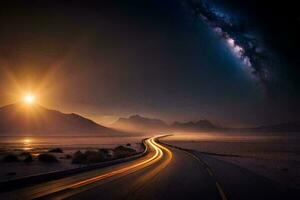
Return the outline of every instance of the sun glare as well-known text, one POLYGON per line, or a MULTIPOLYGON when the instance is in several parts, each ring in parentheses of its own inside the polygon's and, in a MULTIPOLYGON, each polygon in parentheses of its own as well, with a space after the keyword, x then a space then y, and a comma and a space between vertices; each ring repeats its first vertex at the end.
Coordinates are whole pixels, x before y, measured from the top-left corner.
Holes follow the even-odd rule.
POLYGON ((23 140, 23 143, 26 144, 30 144, 31 143, 31 139, 27 138, 23 140))
POLYGON ((32 94, 28 94, 23 97, 23 101, 27 104, 33 104, 35 101, 35 96, 32 95, 32 94))

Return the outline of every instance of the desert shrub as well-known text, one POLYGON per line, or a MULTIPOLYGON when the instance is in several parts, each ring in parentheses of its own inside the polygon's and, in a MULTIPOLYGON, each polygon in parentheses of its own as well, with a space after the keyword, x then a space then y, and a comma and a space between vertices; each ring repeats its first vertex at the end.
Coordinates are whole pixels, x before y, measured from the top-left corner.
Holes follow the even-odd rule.
POLYGON ((116 158, 122 158, 136 154, 136 150, 134 150, 134 149, 122 146, 119 146, 114 149, 114 154, 116 158))
POLYGON ((63 153, 63 150, 60 148, 54 148, 52 149, 51 149, 47 152, 52 153, 63 153))
POLYGON ((71 159, 73 157, 71 155, 67 154, 66 154, 64 158, 65 159, 71 159))
POLYGON ((80 151, 75 152, 73 156, 72 163, 77 164, 88 164, 101 162, 109 160, 111 160, 114 158, 123 158, 132 155, 136 154, 136 152, 134 149, 122 146, 119 146, 114 149, 100 149, 97 151, 92 151, 90 150, 86 151, 83 153, 80 151))
POLYGON ((19 154, 19 156, 24 157, 28 156, 30 153, 26 151, 23 151, 23 152, 19 154))
POLYGON ((128 147, 132 145, 129 143, 127 143, 126 146, 128 146, 128 147))
POLYGON ((18 162, 19 160, 17 155, 13 154, 8 154, 3 157, 3 162, 18 162))
POLYGON ((30 153, 30 155, 26 157, 23 161, 27 163, 32 162, 33 161, 33 157, 31 155, 30 153))
POLYGON ((105 160, 111 160, 113 157, 114 153, 113 149, 109 149, 104 148, 100 149, 98 151, 104 159, 105 160))
POLYGON ((78 152, 75 152, 73 156, 72 163, 77 164, 82 164, 86 163, 86 156, 80 151, 76 151, 78 152))
POLYGON ((95 163, 104 161, 105 159, 104 155, 98 151, 86 151, 85 154, 86 155, 87 163, 95 163))
POLYGON ((23 161, 29 163, 27 162, 32 162, 33 160, 33 159, 32 155, 28 152, 22 152, 20 155, 20 156, 23 161))
POLYGON ((38 156, 38 160, 42 162, 47 162, 49 163, 58 162, 58 160, 55 156, 51 154, 44 153, 39 155, 38 156))
POLYGON ((87 151, 83 153, 81 151, 77 151, 73 156, 73 158, 72 163, 77 164, 88 164, 101 162, 106 160, 105 155, 103 152, 97 151, 87 151))

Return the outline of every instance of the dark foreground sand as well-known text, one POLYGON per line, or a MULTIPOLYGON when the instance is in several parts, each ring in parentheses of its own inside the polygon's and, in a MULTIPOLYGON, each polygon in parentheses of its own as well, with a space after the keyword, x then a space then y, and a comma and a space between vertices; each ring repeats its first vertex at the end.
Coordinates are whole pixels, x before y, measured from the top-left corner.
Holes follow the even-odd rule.
POLYGON ((70 169, 80 167, 80 165, 76 164, 72 164, 72 159, 67 157, 67 155, 72 155, 79 150, 83 152, 87 150, 97 150, 101 148, 113 148, 120 145, 126 146, 129 142, 131 148, 135 149, 138 153, 143 150, 140 144, 143 138, 144 137, 112 137, 114 138, 106 137, 90 137, 92 138, 84 137, 78 137, 72 140, 70 137, 66 138, 57 138, 53 137, 48 139, 44 137, 45 138, 36 138, 30 137, 30 141, 26 141, 29 139, 23 139, 28 137, 20 138, 16 140, 14 138, 8 138, 10 142, 4 143, 2 139, 2 145, 0 142, 0 181, 8 180, 27 176, 55 171, 62 170, 70 169), (29 152, 34 158, 33 162, 26 163, 21 161, 17 162, 3 162, 2 160, 5 155, 12 153, 19 156, 22 152, 29 152), (63 153, 49 153, 56 157, 59 162, 49 163, 44 163, 37 160, 37 155, 43 153, 47 153, 49 149, 53 149, 54 148, 61 148, 63 151, 63 153), (13 142, 15 141, 19 141, 21 142, 13 142))
POLYGON ((208 153, 212 156, 218 159, 235 164, 271 179, 280 184, 294 188, 300 188, 300 133, 286 134, 269 134, 259 133, 239 134, 235 133, 233 134, 227 133, 223 134, 213 133, 186 133, 182 134, 178 133, 176 135, 163 139, 165 142, 188 149, 193 149, 202 152, 208 153))

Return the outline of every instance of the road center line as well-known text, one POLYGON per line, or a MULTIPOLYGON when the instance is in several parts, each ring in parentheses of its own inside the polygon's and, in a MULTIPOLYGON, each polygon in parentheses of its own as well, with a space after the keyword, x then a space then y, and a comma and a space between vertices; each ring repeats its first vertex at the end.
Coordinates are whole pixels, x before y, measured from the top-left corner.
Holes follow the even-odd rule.
POLYGON ((222 188, 218 182, 216 182, 216 186, 222 199, 223 200, 228 200, 222 188))
POLYGON ((210 168, 208 167, 206 167, 206 169, 210 176, 213 176, 213 174, 210 168))

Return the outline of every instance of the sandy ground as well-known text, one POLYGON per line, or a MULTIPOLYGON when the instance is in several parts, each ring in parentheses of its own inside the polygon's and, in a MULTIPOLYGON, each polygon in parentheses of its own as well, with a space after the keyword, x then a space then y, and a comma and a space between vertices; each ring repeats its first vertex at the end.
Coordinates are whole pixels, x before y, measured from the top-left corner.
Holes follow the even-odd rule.
POLYGON ((286 186, 300 189, 300 133, 291 135, 283 134, 266 134, 262 133, 252 134, 232 134, 228 133, 224 134, 198 133, 189 134, 185 133, 186 134, 180 134, 163 139, 167 143, 189 149, 197 150, 198 151, 212 154, 211 156, 221 160, 235 164, 252 171, 258 174, 266 177, 286 186))
POLYGON ((66 155, 72 155, 79 150, 83 151, 88 150, 96 150, 100 148, 113 148, 120 145, 125 145, 130 143, 130 147, 135 149, 136 151, 140 152, 143 150, 141 145, 142 137, 114 137, 112 140, 107 137, 103 138, 95 138, 85 139, 75 138, 75 141, 70 141, 66 143, 62 143, 62 141, 66 141, 65 138, 57 140, 57 143, 52 137, 50 142, 44 138, 41 143, 41 139, 34 138, 30 139, 37 142, 36 143, 32 142, 29 145, 28 142, 24 143, 0 143, 0 181, 8 180, 32 175, 37 174, 80 167, 79 165, 73 164, 71 163, 72 159, 66 159, 66 155), (29 152, 35 157, 33 162, 27 163, 21 162, 23 161, 17 162, 7 163, 2 161, 3 156, 9 153, 13 153, 17 155, 24 151, 29 152), (63 151, 63 153, 51 153, 60 161, 57 163, 44 163, 37 160, 36 157, 38 154, 46 152, 53 148, 61 148, 63 151))

